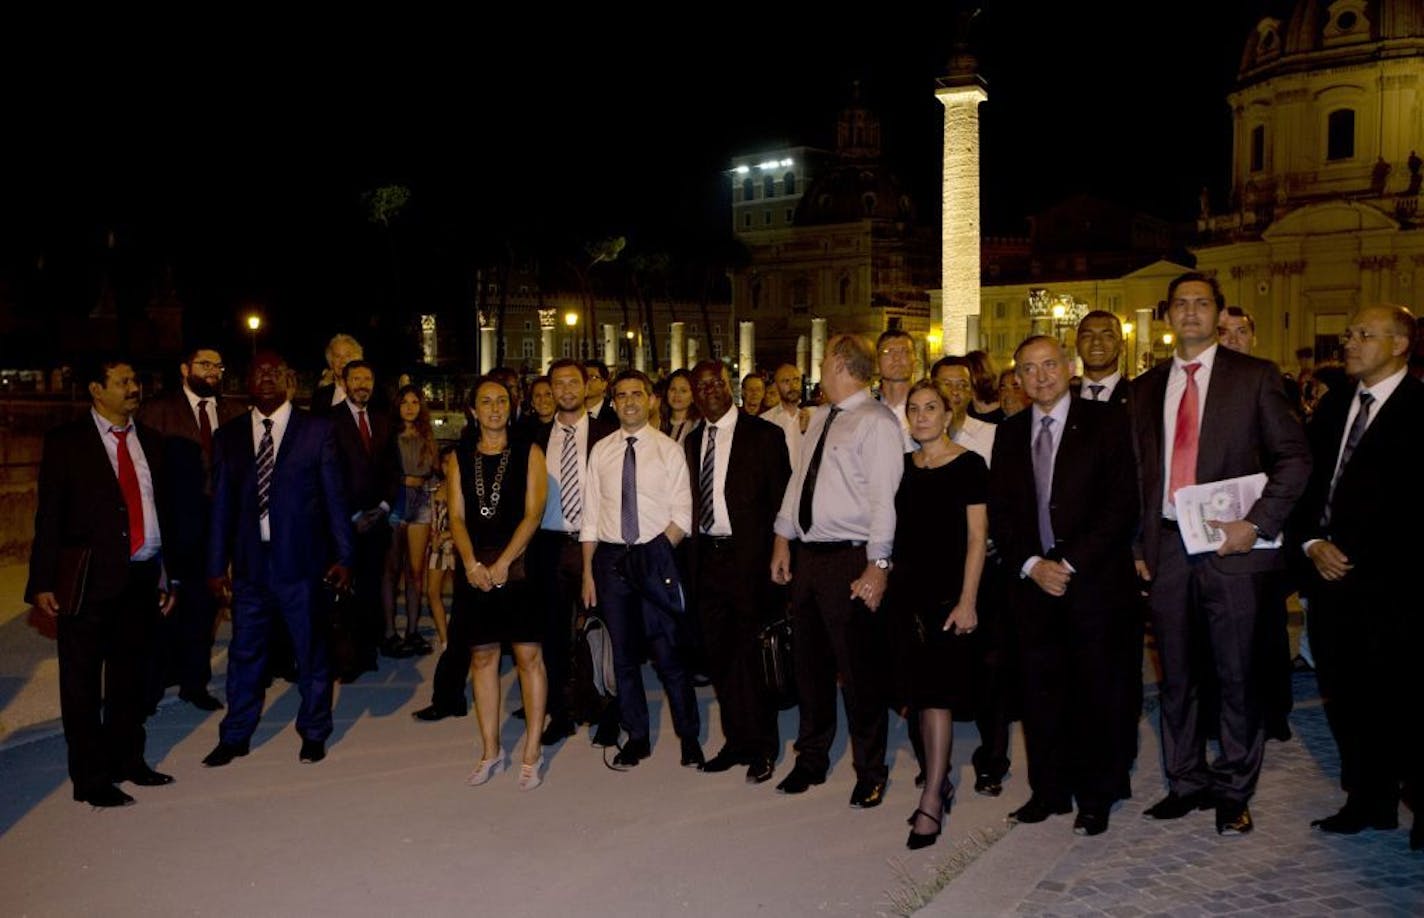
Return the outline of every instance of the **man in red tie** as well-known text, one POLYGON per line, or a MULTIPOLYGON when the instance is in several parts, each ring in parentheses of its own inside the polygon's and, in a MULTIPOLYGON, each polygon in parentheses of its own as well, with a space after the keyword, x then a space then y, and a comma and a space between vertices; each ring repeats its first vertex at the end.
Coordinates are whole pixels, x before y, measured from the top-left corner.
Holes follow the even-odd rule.
POLYGON ((1286 397, 1279 371, 1270 363, 1217 346, 1217 318, 1226 303, 1215 278, 1193 272, 1177 277, 1168 288, 1166 309, 1175 339, 1175 356, 1134 381, 1131 404, 1139 458, 1143 513, 1138 573, 1152 584, 1149 599, 1162 672, 1161 697, 1163 761, 1170 793, 1143 813, 1151 819, 1174 819, 1215 806, 1217 832, 1242 835, 1253 828, 1248 806, 1263 761, 1264 729, 1259 683, 1253 672, 1257 617, 1263 577, 1285 565, 1280 549, 1252 549, 1258 539, 1276 539, 1310 475, 1310 455, 1302 426, 1286 397), (1238 517, 1208 521, 1223 536, 1217 551, 1190 555, 1184 549, 1175 494, 1181 487, 1256 474, 1268 476, 1263 494, 1238 517), (1198 720, 1199 676, 1202 666, 1213 666, 1220 689, 1220 756, 1208 766, 1205 733, 1198 720))
POLYGON ((223 706, 209 691, 215 618, 219 607, 205 584, 206 545, 211 509, 212 437, 220 425, 245 412, 239 401, 222 397, 223 357, 217 349, 202 344, 189 350, 179 365, 180 385, 143 403, 137 419, 163 436, 163 489, 176 509, 167 528, 164 561, 177 601, 173 614, 161 624, 148 687, 150 708, 161 698, 167 686, 178 684, 180 698, 204 711, 216 711, 223 706))
POLYGON ((62 713, 74 799, 98 807, 126 806, 135 800, 114 785, 125 780, 141 786, 164 786, 174 779, 153 770, 144 760, 147 660, 159 618, 172 610, 172 596, 160 592, 163 534, 160 524, 162 452, 160 436, 132 421, 140 391, 131 365, 123 359, 99 359, 81 377, 93 401, 89 413, 52 431, 46 438, 39 480, 37 513, 26 598, 47 615, 58 616, 58 648, 62 713))

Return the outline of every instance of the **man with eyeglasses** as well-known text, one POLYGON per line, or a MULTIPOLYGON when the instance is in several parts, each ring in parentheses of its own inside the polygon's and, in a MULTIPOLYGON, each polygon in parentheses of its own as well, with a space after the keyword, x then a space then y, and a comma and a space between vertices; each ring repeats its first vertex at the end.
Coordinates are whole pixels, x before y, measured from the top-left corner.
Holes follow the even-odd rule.
MULTIPOLYGON (((1418 458, 1424 448, 1424 384, 1407 374, 1415 330, 1414 316, 1403 306, 1377 306, 1358 311, 1342 336, 1346 371, 1356 384, 1331 389, 1318 405, 1309 430, 1314 461, 1311 483, 1295 514, 1291 540, 1310 562, 1301 588, 1310 600, 1309 631, 1327 719, 1339 749, 1346 802, 1338 812, 1311 824, 1322 831, 1338 835, 1397 828, 1401 782, 1419 792, 1424 786, 1419 725, 1423 716, 1415 668, 1423 634, 1417 596, 1403 580, 1424 554, 1424 538, 1418 524, 1424 516, 1424 493, 1417 486, 1418 458)), ((1424 828, 1417 805, 1409 846, 1424 850, 1424 828)))
POLYGON ((1226 304, 1216 279, 1190 271, 1169 284, 1165 306, 1176 344, 1174 357, 1134 380, 1131 404, 1138 455, 1143 516, 1137 565, 1139 576, 1150 582, 1149 604, 1163 673, 1161 696, 1163 762, 1170 793, 1145 811, 1146 818, 1169 821, 1214 806, 1218 834, 1240 835, 1253 830, 1248 804, 1260 775, 1265 739, 1262 706, 1254 662, 1262 577, 1285 566, 1280 550, 1253 547, 1259 539, 1276 539, 1310 475, 1310 453, 1301 424, 1286 396, 1279 371, 1272 364, 1217 346, 1217 321, 1226 304), (1188 555, 1181 535, 1174 495, 1181 487, 1258 474, 1268 476, 1264 492, 1240 518, 1208 521, 1223 539, 1215 552, 1188 555), (1220 755, 1208 764, 1205 732, 1199 723, 1200 666, 1213 665, 1220 688, 1220 755))
POLYGON ((165 563, 177 600, 174 612, 161 622, 148 688, 150 710, 157 705, 168 685, 179 685, 179 698, 204 711, 220 710, 223 704, 210 693, 211 657, 218 604, 205 584, 204 566, 212 499, 211 480, 213 434, 221 425, 245 412, 240 403, 221 394, 224 366, 221 352, 205 343, 189 349, 179 366, 180 386, 143 404, 137 416, 140 422, 157 431, 163 438, 165 489, 176 511, 166 533, 165 563))

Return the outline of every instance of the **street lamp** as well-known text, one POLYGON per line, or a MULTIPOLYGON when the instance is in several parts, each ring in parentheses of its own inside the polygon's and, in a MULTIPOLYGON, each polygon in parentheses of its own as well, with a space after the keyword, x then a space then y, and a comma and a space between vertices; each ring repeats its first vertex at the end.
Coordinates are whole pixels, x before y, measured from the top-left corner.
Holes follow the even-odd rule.
POLYGON ((262 324, 262 320, 260 316, 254 313, 249 315, 245 321, 250 332, 252 356, 255 362, 256 352, 256 344, 257 334, 260 329, 262 324))

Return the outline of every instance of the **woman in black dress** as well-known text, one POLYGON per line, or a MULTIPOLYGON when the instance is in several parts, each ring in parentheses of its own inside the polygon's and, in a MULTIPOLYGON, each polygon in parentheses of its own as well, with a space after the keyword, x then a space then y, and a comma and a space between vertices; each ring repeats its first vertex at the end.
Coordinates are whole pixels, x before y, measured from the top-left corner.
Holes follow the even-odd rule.
POLYGON ((542 618, 534 609, 518 603, 510 583, 523 580, 523 554, 543 515, 547 486, 544 453, 526 439, 509 437, 510 398, 507 388, 489 376, 478 382, 473 404, 479 433, 448 459, 446 469, 450 529, 457 558, 456 615, 470 615, 473 652, 472 676, 475 708, 482 741, 482 756, 466 782, 473 786, 485 783, 505 767, 505 753, 499 744, 500 697, 498 668, 502 641, 512 644, 527 719, 518 787, 528 791, 542 783, 542 750, 540 742, 547 696, 547 680, 541 652, 542 618))
POLYGON ((912 385, 907 400, 907 424, 920 449, 906 455, 904 474, 896 496, 895 550, 887 597, 902 697, 918 715, 925 753, 925 785, 917 808, 910 819, 909 848, 918 849, 934 843, 941 831, 952 738, 952 710, 971 702, 979 650, 970 636, 978 625, 976 598, 986 555, 988 474, 983 458, 950 440, 946 428, 952 412, 946 399, 930 379, 912 385))

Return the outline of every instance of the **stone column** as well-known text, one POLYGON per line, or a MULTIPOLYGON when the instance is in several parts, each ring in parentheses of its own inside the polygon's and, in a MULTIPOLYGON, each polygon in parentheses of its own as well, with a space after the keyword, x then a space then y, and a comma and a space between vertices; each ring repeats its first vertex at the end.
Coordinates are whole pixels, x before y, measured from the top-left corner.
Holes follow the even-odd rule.
POLYGON ((480 371, 482 375, 490 372, 494 368, 497 355, 496 338, 496 329, 491 326, 482 326, 480 330, 480 371))
POLYGON ((618 338, 616 325, 611 324, 602 324, 602 339, 603 361, 610 369, 610 373, 615 373, 618 362, 618 338))
POLYGON ((828 338, 828 319, 818 317, 811 320, 810 365, 809 370, 811 384, 818 384, 821 380, 821 365, 824 359, 826 346, 828 338))
POLYGON ((670 353, 669 366, 670 371, 675 371, 686 366, 684 359, 685 351, 685 323, 678 321, 670 323, 669 330, 670 353))
POLYGON ((738 372, 740 376, 744 377, 755 370, 755 321, 741 321, 739 325, 738 372))
POLYGON ((809 341, 807 335, 799 335, 796 344, 796 357, 795 362, 799 373, 804 377, 807 375, 807 368, 809 348, 809 341))

